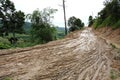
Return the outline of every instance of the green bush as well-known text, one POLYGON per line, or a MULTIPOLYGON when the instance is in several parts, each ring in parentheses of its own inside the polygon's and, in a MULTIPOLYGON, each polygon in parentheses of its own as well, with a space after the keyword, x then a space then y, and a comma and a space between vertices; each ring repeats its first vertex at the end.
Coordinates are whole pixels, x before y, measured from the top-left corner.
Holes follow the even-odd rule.
POLYGON ((99 28, 101 23, 102 23, 102 20, 98 18, 98 20, 97 18, 93 24, 94 29, 99 28))
POLYGON ((31 38, 32 42, 39 43, 37 44, 42 43, 47 43, 48 42, 56 39, 56 35, 57 33, 55 28, 54 27, 50 27, 52 26, 47 23, 45 24, 33 24, 32 27, 31 34, 31 38))
POLYGON ((7 49, 11 47, 10 45, 10 41, 9 43, 8 39, 0 37, 0 49, 7 49))
POLYGON ((1 41, 0 44, 0 49, 7 49, 11 47, 10 45, 2 43, 1 41))
POLYGON ((111 26, 113 24, 111 20, 112 20, 111 16, 108 17, 104 20, 100 26, 103 27, 107 26, 111 26))
POLYGON ((118 22, 114 24, 112 28, 115 29, 120 28, 120 20, 118 20, 118 22))

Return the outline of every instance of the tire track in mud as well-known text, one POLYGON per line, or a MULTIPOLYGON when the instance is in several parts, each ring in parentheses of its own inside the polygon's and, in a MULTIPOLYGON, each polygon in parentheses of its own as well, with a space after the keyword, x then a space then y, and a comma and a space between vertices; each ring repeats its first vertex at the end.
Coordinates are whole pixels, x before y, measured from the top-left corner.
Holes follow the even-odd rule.
POLYGON ((105 41, 99 38, 94 34, 90 28, 87 28, 81 32, 77 32, 76 35, 79 35, 79 37, 74 39, 68 38, 62 40, 50 42, 50 43, 44 45, 26 49, 22 50, 10 51, 2 51, 1 55, 0 56, 0 79, 2 79, 8 76, 14 79, 15 80, 111 80, 109 79, 110 63, 111 63, 109 59, 106 55, 109 54, 109 50, 111 49, 106 43, 105 41))

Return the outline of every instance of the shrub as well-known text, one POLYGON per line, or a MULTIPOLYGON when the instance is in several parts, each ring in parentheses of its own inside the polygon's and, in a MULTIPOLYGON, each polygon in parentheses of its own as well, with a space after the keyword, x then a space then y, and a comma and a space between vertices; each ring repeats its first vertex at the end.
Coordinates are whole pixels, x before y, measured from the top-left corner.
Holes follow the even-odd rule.
POLYGON ((118 20, 118 22, 114 24, 112 28, 115 29, 120 28, 120 20, 118 20))
POLYGON ((0 49, 7 49, 11 47, 10 42, 9 43, 8 39, 0 37, 0 49))
POLYGON ((94 29, 98 28, 99 26, 100 28, 100 23, 101 25, 102 21, 99 17, 98 20, 97 18, 93 24, 94 29))
POLYGON ((108 17, 104 20, 100 26, 102 27, 107 26, 111 26, 113 24, 111 20, 112 20, 111 16, 108 17))
POLYGON ((0 49, 7 49, 11 47, 10 45, 2 43, 1 41, 0 44, 0 49))

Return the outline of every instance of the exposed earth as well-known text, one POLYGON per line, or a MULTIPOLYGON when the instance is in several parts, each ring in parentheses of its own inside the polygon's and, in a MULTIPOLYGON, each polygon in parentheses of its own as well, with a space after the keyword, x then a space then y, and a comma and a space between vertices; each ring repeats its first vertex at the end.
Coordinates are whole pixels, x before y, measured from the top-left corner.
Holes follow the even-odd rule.
POLYGON ((15 80, 120 80, 119 76, 120 74, 119 69, 120 71, 119 59, 120 58, 115 56, 118 55, 118 54, 120 50, 114 48, 103 39, 97 36, 97 35, 91 28, 87 28, 81 31, 78 31, 69 35, 69 36, 64 39, 50 42, 46 44, 40 45, 33 47, 23 49, 7 50, 1 50, 0 53, 0 80, 4 80, 7 78, 9 78, 15 80))

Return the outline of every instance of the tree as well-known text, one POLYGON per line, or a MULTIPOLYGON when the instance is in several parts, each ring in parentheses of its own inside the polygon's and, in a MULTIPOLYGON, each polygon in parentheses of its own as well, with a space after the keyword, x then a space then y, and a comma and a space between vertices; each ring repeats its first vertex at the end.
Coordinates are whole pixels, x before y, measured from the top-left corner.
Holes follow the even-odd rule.
POLYGON ((4 35, 8 35, 9 29, 8 28, 10 21, 10 17, 14 12, 15 10, 14 3, 9 0, 1 0, 0 3, 0 18, 2 22, 3 26, 1 28, 2 31, 0 31, 6 34, 4 35))
POLYGON ((70 27, 69 30, 69 31, 73 31, 78 30, 82 28, 83 28, 84 24, 80 19, 73 16, 69 18, 68 21, 68 26, 70 27))
POLYGON ((15 33, 24 33, 23 27, 22 27, 24 23, 25 18, 23 17, 25 16, 23 12, 21 11, 16 11, 11 15, 9 16, 10 18, 9 26, 8 29, 10 33, 13 33, 13 37, 15 38, 15 33))
POLYGON ((89 16, 89 22, 88 27, 92 26, 94 21, 92 16, 89 16))
POLYGON ((3 0, 1 1, 0 2, 0 18, 2 22, 0 22, 4 25, 2 27, 3 33, 4 31, 7 35, 9 31, 10 32, 14 32, 19 33, 23 33, 23 28, 22 27, 24 23, 24 16, 25 16, 23 12, 21 11, 15 11, 14 3, 9 0, 3 0))
MULTIPOLYGON (((24 33, 23 27, 22 27, 25 22, 24 23, 25 17, 24 19, 25 15, 24 12, 20 11, 16 11, 12 17, 14 17, 10 19, 13 19, 10 21, 16 22, 16 24, 15 29, 14 29, 16 33, 24 33)), ((12 27, 11 28, 12 30, 12 27)))
POLYGON ((53 35, 57 32, 56 31, 54 27, 50 27, 53 26, 51 22, 51 20, 53 17, 53 12, 54 14, 57 10, 56 9, 46 8, 44 9, 42 10, 44 11, 39 11, 38 9, 32 12, 34 13, 27 15, 27 17, 31 20, 32 24, 31 34, 32 38, 32 41, 36 43, 45 43, 55 39, 56 35, 53 35))
POLYGON ((4 36, 8 35, 8 33, 13 33, 13 37, 10 39, 11 43, 12 41, 14 45, 15 44, 17 39, 15 37, 15 33, 23 33, 23 28, 22 27, 24 23, 24 16, 25 16, 23 12, 21 11, 16 11, 15 8, 14 3, 9 0, 1 0, 0 3, 0 18, 1 22, 3 25, 4 26, 0 27, 0 31, 3 37, 4 36))
POLYGON ((118 24, 116 25, 120 26, 120 22, 119 24, 120 20, 120 0, 105 0, 104 2, 104 6, 105 6, 98 14, 98 16, 95 22, 95 24, 100 24, 95 27, 98 28, 96 27, 110 26, 114 26, 118 21, 118 24))

